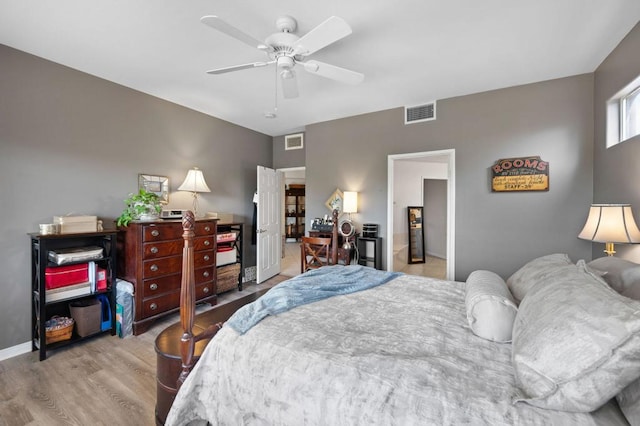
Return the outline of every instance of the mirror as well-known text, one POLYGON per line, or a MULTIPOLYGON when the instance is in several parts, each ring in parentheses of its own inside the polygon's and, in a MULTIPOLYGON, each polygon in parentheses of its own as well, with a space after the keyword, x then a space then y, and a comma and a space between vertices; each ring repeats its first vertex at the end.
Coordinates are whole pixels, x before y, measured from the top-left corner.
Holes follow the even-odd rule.
POLYGON ((409 246, 408 264, 425 263, 424 237, 423 218, 423 206, 407 206, 408 214, 408 233, 409 246))

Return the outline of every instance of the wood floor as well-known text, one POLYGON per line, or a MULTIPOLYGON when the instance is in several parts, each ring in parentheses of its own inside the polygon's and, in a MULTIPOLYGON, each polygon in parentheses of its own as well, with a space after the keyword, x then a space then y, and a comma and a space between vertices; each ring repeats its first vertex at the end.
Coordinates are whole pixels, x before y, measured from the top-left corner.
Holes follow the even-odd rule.
MULTIPOLYGON (((156 398, 156 355, 154 349, 155 338, 165 327, 178 321, 178 314, 173 314, 154 324, 149 331, 139 336, 132 336, 122 339, 115 336, 104 335, 48 353, 48 358, 43 362, 38 361, 38 352, 29 353, 0 362, 0 426, 43 425, 133 425, 137 426, 154 425, 154 414, 156 398)), ((231 291, 220 296, 218 306, 252 292, 273 286, 288 277, 277 276, 261 284, 247 283, 243 292, 231 291)), ((200 307, 198 312, 208 308, 200 307)))

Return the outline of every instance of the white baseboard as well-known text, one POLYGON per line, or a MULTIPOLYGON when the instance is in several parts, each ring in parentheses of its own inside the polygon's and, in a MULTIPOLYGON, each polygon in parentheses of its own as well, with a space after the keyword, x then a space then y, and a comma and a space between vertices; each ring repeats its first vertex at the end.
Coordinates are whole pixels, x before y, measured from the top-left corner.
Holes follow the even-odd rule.
POLYGON ((27 342, 0 350, 0 361, 1 361, 20 355, 31 352, 32 346, 32 342, 27 342))

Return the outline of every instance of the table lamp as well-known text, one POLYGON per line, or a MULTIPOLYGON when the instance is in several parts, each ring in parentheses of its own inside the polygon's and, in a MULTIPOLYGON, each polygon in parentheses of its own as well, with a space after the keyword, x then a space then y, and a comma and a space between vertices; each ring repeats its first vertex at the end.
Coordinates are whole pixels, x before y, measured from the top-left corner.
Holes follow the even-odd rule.
POLYGON ((596 242, 606 243, 604 252, 609 256, 613 256, 615 252, 614 247, 614 243, 640 243, 640 231, 635 222, 630 204, 593 204, 590 208, 589 214, 583 229, 578 236, 579 238, 596 242))
POLYGON ((197 217, 198 199, 198 193, 203 192, 211 192, 205 181, 202 171, 196 167, 194 167, 188 171, 188 173, 184 181, 177 190, 182 191, 187 191, 192 192, 193 198, 193 206, 194 216, 197 217))

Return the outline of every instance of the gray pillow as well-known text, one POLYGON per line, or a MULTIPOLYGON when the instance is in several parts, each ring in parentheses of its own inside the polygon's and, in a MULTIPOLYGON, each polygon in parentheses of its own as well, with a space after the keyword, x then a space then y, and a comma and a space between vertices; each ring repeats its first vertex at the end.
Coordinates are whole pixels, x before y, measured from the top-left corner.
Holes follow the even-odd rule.
POLYGON ((640 376, 640 302, 621 296, 612 289, 581 260, 577 265, 565 266, 548 277, 549 285, 536 286, 529 292, 520 305, 513 328, 512 358, 517 385, 521 392, 515 399, 542 408, 568 411, 589 412, 598 408, 640 376))
POLYGON ((632 426, 636 426, 640 425, 640 379, 637 379, 619 393, 616 397, 618 404, 626 419, 632 426))
POLYGON ((614 256, 600 257, 588 263, 588 266, 604 273, 603 278, 613 289, 624 296, 632 298, 636 300, 640 300, 640 265, 614 256))
POLYGON ((518 303, 523 300, 528 291, 539 282, 544 282, 547 276, 553 273, 556 269, 573 264, 567 254, 557 253, 540 257, 530 261, 509 277, 506 283, 510 291, 514 298, 518 303))
POLYGON ((471 329, 477 336, 496 342, 510 342, 512 337, 512 330, 517 311, 517 306, 503 279, 492 271, 479 270, 471 273, 466 282, 465 304, 468 322, 471 329))

